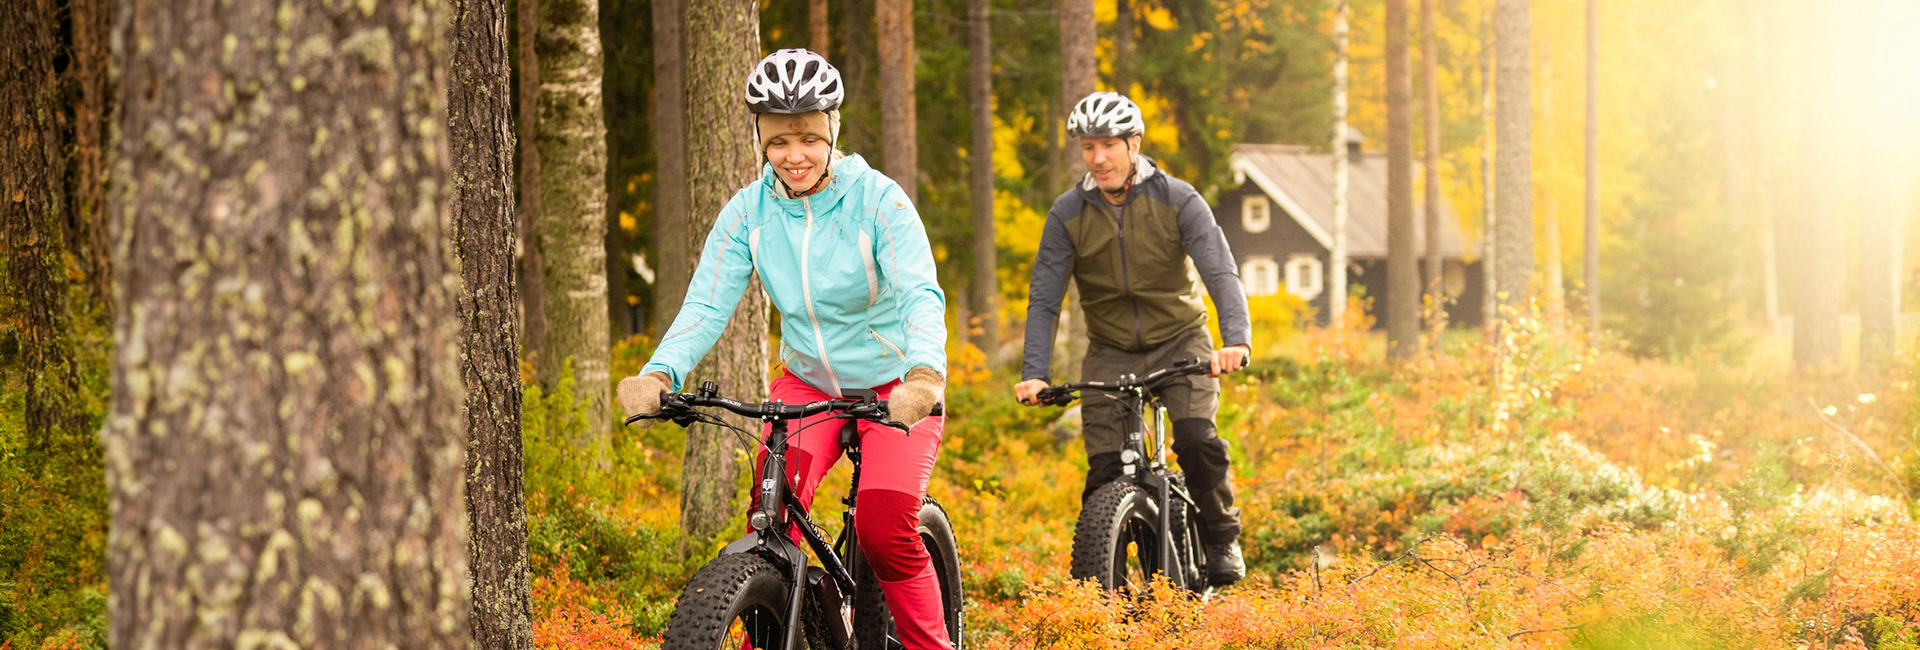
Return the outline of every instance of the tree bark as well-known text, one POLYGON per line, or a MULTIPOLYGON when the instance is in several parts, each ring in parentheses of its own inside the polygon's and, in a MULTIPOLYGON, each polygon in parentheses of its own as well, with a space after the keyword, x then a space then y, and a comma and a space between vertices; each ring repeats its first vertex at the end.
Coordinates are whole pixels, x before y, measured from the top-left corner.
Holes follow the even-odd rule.
POLYGON ((1599 91, 1598 0, 1587 0, 1587 74, 1585 152, 1586 187, 1585 200, 1584 267, 1584 292, 1587 303, 1588 328, 1590 332, 1599 333, 1601 308, 1599 238, 1600 234, 1599 213, 1599 122, 1598 99, 1599 91))
POLYGON ((1131 92, 1131 61, 1135 28, 1134 23, 1134 13, 1131 0, 1116 0, 1116 12, 1113 61, 1112 66, 1114 70, 1112 84, 1118 93, 1127 94, 1131 92))
POLYGON ((1347 268, 1348 264, 1347 229, 1349 214, 1350 166, 1351 162, 1348 152, 1350 137, 1348 124, 1349 46, 1349 26, 1351 6, 1349 0, 1336 0, 1333 32, 1335 59, 1333 70, 1333 121, 1331 150, 1334 182, 1333 209, 1334 214, 1333 243, 1329 252, 1329 326, 1340 328, 1344 322, 1348 296, 1347 268))
POLYGON ((72 23, 71 73, 80 96, 75 106, 73 129, 72 174, 73 182, 67 205, 67 214, 75 226, 68 242, 84 272, 95 305, 110 312, 111 300, 111 247, 109 243, 106 210, 107 173, 106 164, 108 121, 112 112, 113 98, 109 90, 110 40, 113 6, 108 0, 71 0, 68 6, 72 23))
POLYGON ((603 65, 598 23, 598 0, 537 0, 540 4, 535 46, 540 75, 536 144, 538 150, 541 218, 534 224, 541 256, 546 330, 538 365, 541 378, 549 387, 558 385, 563 370, 570 364, 579 408, 586 414, 586 439, 577 441, 602 469, 609 466, 609 315, 607 311, 608 280, 605 269, 606 197, 606 146, 601 87, 603 65))
POLYGON ((690 279, 693 257, 683 243, 688 240, 687 140, 684 21, 684 4, 682 0, 653 0, 651 8, 653 17, 655 92, 654 132, 656 151, 656 177, 651 224, 654 244, 653 337, 658 341, 677 314, 690 279))
POLYGON ((999 313, 997 307, 997 253, 994 208, 992 69, 990 2, 986 0, 969 0, 971 107, 971 166, 970 193, 972 197, 973 244, 972 251, 973 272, 970 283, 972 315, 979 321, 980 331, 975 344, 992 360, 999 348, 999 313))
POLYGON ((837 41, 841 49, 840 59, 833 59, 847 87, 846 98, 843 103, 841 141, 834 144, 842 151, 871 153, 881 148, 877 124, 880 120, 880 95, 874 61, 877 56, 875 3, 861 0, 842 3, 839 18, 843 23, 844 34, 837 41))
MULTIPOLYGON (((1903 226, 1912 209, 1913 155, 1908 149, 1918 133, 1901 114, 1904 107, 1883 97, 1870 97, 1866 91, 1858 91, 1852 100, 1867 107, 1866 122, 1881 128, 1893 129, 1906 137, 1889 137, 1884 132, 1865 137, 1855 129, 1853 139, 1866 154, 1861 185, 1861 224, 1858 241, 1861 336, 1857 355, 1861 377, 1871 386, 1883 385, 1889 368, 1895 361, 1905 234, 1903 226)), ((1871 3, 1866 14, 1870 19, 1860 35, 1866 60, 1881 62, 1898 61, 1899 41, 1905 37, 1904 28, 1916 17, 1914 9, 1899 7, 1894 0, 1871 3)))
POLYGON ((534 227, 541 221, 539 152, 535 144, 539 130, 538 109, 540 78, 535 42, 538 38, 540 0, 517 0, 516 43, 518 58, 518 102, 517 129, 519 230, 518 257, 522 331, 521 344, 524 352, 538 359, 545 338, 544 287, 539 242, 534 227))
POLYGON ((1435 19, 1435 0, 1420 0, 1421 16, 1423 106, 1422 113, 1425 121, 1423 143, 1425 240, 1423 247, 1425 251, 1424 292, 1436 315, 1445 314, 1440 308, 1444 303, 1442 233, 1440 213, 1441 204, 1439 151, 1440 145, 1440 110, 1437 73, 1437 48, 1438 34, 1435 19))
POLYGON ((55 72, 57 12, 52 0, 17 0, 0 6, 0 269, 0 349, 14 347, 14 363, 0 369, 12 376, 2 385, 11 389, 15 380, 23 387, 26 462, 45 478, 94 449, 81 404, 81 386, 67 298, 64 187, 66 172, 64 145, 55 117, 60 113, 59 82, 55 72))
POLYGON ((507 53, 506 8, 504 0, 454 0, 450 40, 448 105, 453 246, 464 282, 456 303, 460 322, 460 369, 466 392, 464 406, 467 437, 466 502, 468 517, 468 563, 471 580, 471 639, 475 647, 490 649, 531 649, 532 635, 521 418, 522 392, 519 371, 519 328, 515 314, 519 307, 514 250, 519 231, 514 209, 510 69, 507 53))
MULTIPOLYGON (((1800 206, 1793 218, 1796 244, 1792 248, 1798 269, 1795 274, 1793 366, 1797 372, 1825 370, 1840 360, 1841 336, 1838 321, 1839 302, 1844 270, 1839 217, 1834 198, 1836 182, 1831 168, 1839 163, 1834 144, 1838 113, 1831 105, 1836 88, 1821 74, 1803 74, 1803 87, 1800 92, 1802 113, 1799 127, 1801 162, 1800 206)), ((1804 69, 1826 71, 1836 65, 1828 39, 1835 36, 1831 9, 1811 6, 1801 9, 1804 69)))
MULTIPOLYGON (((741 106, 739 87, 759 57, 758 3, 751 0, 689 0, 686 5, 687 66, 686 71, 688 123, 712 126, 690 132, 687 144, 690 208, 685 249, 698 253, 719 212, 738 189, 756 180, 759 163, 750 114, 741 106)), ((734 460, 737 446, 730 432, 709 425, 688 429, 682 473, 681 524, 687 541, 681 552, 705 551, 700 542, 719 534, 739 507, 734 490, 738 467, 734 460)), ((745 402, 765 398, 768 320, 766 299, 757 279, 750 283, 719 342, 689 379, 689 387, 707 379, 719 382, 721 395, 745 402)), ((735 424, 757 432, 760 423, 735 418, 735 424)))
POLYGON ((809 0, 809 49, 816 53, 826 56, 831 43, 828 0, 809 0))
POLYGON ((1386 315, 1388 335, 1388 357, 1396 359, 1409 359, 1418 348, 1420 283, 1412 195, 1412 95, 1409 59, 1409 0, 1386 0, 1386 60, 1387 140, 1388 266, 1386 315))
MULTIPOLYGON (((1061 33, 1062 75, 1062 91, 1059 115, 1050 121, 1048 142, 1057 148, 1055 154, 1056 173, 1063 190, 1080 181, 1084 173, 1084 165, 1077 154, 1079 143, 1066 134, 1064 125, 1074 105, 1097 88, 1095 52, 1097 26, 1093 0, 1060 0, 1057 6, 1061 33)), ((1055 380, 1076 381, 1088 342, 1083 307, 1080 303, 1077 285, 1070 283, 1057 332, 1055 346, 1055 380)))
POLYGON ((1493 86, 1495 45, 1491 36, 1493 7, 1488 6, 1482 16, 1480 31, 1480 85, 1479 124, 1482 130, 1480 153, 1480 176, 1482 195, 1482 235, 1483 323, 1490 337, 1499 316, 1496 272, 1498 268, 1497 223, 1494 172, 1495 127, 1488 121, 1494 117, 1494 97, 1493 86))
POLYGON ((1525 307, 1531 298, 1529 286, 1534 270, 1531 163, 1530 24, 1527 0, 1496 0, 1494 8, 1495 43, 1497 71, 1495 82, 1496 111, 1495 211, 1498 215, 1495 236, 1498 264, 1494 270, 1498 305, 1525 307))
POLYGON ((126 44, 113 210, 117 307, 111 414, 104 435, 113 516, 108 546, 110 645, 123 648, 340 647, 465 648, 469 616, 462 401, 449 214, 445 199, 444 16, 437 3, 415 0, 327 5, 253 0, 131 0, 116 41, 126 44))
MULTIPOLYGON (((1063 126, 1076 103, 1096 90, 1098 69, 1096 60, 1097 26, 1094 0, 1058 0, 1062 64, 1062 109, 1058 120, 1063 126)), ((1068 135, 1061 140, 1058 158, 1059 173, 1063 186, 1069 186, 1083 178, 1084 167, 1077 154, 1079 144, 1068 135)))
POLYGON ((910 201, 918 205, 917 133, 915 103, 915 50, 912 0, 877 0, 876 13, 880 67, 880 95, 882 106, 882 132, 885 170, 902 187, 910 201))

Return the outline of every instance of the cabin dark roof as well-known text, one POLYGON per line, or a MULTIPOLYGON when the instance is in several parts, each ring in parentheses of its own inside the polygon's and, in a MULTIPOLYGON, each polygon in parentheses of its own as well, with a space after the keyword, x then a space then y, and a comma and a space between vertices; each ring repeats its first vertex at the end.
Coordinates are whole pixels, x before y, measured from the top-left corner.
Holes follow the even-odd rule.
MULTIPOLYGON (((1306 147, 1296 145, 1234 144, 1230 159, 1236 183, 1251 181, 1288 214, 1293 216, 1324 248, 1332 249, 1333 215, 1333 159, 1330 154, 1310 153, 1306 147)), ((1349 218, 1347 230, 1348 255, 1355 259, 1387 257, 1387 224, 1386 155, 1374 152, 1363 152, 1361 160, 1349 166, 1349 218)), ((1447 258, 1462 257, 1464 240, 1458 220, 1446 204, 1441 205, 1441 248, 1447 258)), ((1415 231, 1420 251, 1425 249, 1424 207, 1415 204, 1415 231)), ((1478 246, 1473 246, 1466 253, 1478 256, 1478 246)))

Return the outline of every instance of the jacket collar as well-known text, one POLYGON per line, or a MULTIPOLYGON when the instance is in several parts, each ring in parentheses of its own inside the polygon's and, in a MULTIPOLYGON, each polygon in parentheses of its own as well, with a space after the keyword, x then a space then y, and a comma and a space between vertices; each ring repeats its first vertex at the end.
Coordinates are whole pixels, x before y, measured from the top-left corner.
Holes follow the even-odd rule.
MULTIPOLYGON (((811 205, 813 213, 817 216, 834 209, 849 192, 856 179, 872 168, 857 154, 833 160, 828 167, 831 177, 820 191, 805 198, 811 205)), ((788 198, 784 184, 778 177, 771 163, 762 163, 761 189, 770 202, 790 217, 805 217, 808 205, 802 199, 788 198)))

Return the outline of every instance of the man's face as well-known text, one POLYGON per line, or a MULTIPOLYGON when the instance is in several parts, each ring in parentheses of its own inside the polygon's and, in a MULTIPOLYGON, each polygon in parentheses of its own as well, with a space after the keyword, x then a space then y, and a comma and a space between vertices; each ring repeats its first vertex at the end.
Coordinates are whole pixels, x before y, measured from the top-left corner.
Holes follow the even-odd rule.
POLYGON ((1123 188, 1132 170, 1132 154, 1139 141, 1138 135, 1126 138, 1112 137, 1090 137, 1081 139, 1081 154, 1087 169, 1101 189, 1110 192, 1118 192, 1123 188))

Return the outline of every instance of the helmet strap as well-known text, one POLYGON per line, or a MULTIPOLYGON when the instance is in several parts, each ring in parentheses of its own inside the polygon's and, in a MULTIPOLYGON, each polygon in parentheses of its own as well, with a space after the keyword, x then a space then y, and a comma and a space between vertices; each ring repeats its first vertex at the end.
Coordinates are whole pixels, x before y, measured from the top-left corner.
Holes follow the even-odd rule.
POLYGON ((1123 185, 1117 190, 1106 190, 1102 188, 1103 192, 1117 198, 1126 196, 1130 191, 1134 184, 1138 172, 1137 155, 1132 146, 1129 146, 1129 173, 1123 185))

